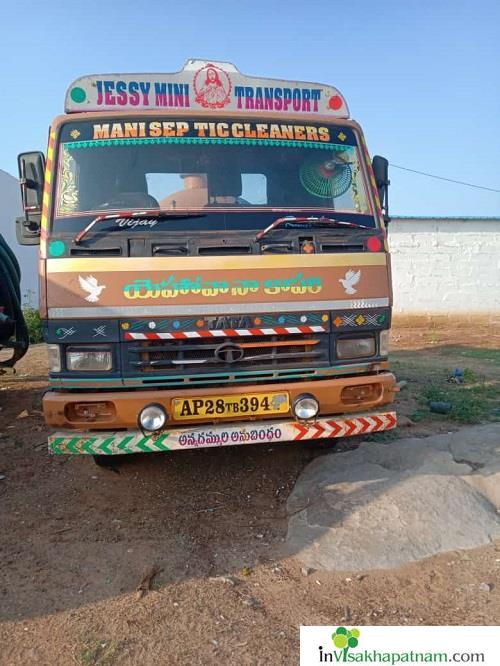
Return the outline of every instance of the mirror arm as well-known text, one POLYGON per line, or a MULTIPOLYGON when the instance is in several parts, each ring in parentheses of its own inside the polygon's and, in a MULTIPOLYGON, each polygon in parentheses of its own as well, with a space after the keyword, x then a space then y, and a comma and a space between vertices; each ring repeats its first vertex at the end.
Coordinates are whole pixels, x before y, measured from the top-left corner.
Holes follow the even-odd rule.
POLYGON ((29 179, 29 178, 24 177, 19 180, 21 186, 28 187, 26 188, 32 189, 36 189, 36 183, 33 179, 29 179))

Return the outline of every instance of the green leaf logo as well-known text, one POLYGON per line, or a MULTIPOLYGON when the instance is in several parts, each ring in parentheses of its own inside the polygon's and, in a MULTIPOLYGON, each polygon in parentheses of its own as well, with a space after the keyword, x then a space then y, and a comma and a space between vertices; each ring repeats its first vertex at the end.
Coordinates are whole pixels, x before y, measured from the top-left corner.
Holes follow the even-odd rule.
POLYGON ((332 635, 332 640, 335 647, 339 649, 343 650, 343 662, 347 661, 347 655, 349 648, 354 648, 358 645, 360 633, 359 629, 355 628, 348 629, 342 626, 337 628, 335 632, 332 635))

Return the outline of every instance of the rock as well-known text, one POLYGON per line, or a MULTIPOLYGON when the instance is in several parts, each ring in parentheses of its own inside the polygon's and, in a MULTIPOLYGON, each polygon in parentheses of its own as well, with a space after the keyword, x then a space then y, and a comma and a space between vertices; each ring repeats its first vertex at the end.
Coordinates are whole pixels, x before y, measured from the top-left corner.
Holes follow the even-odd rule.
POLYGON ((483 582, 479 585, 479 589, 482 591, 486 592, 490 592, 493 590, 494 586, 492 583, 489 583, 483 582))
POLYGON ((375 569, 393 568, 440 553, 465 550, 488 544, 500 537, 500 507, 498 447, 500 439, 500 424, 493 423, 479 426, 465 427, 456 432, 421 438, 406 437, 396 441, 389 447, 381 442, 362 442, 357 449, 316 457, 301 473, 287 502, 288 530, 282 556, 296 556, 302 566, 322 570, 360 574, 375 569))
POLYGON ((435 413, 442 414, 448 414, 452 409, 452 405, 450 402, 440 401, 431 401, 429 404, 430 411, 435 413))
POLYGON ((4 480, 6 477, 5 475, 0 474, 0 480, 4 480))
POLYGON ((342 622, 349 623, 351 622, 352 618, 352 614, 350 608, 346 606, 344 615, 342 618, 342 622))
POLYGON ((223 582, 232 586, 236 586, 239 581, 235 578, 231 576, 219 576, 215 577, 211 577, 210 580, 219 582, 223 582))
POLYGON ((242 603, 246 605, 256 609, 261 607, 261 605, 259 601, 252 596, 246 596, 242 598, 242 603))
POLYGON ((301 571, 302 575, 307 577, 308 576, 315 571, 314 570, 314 569, 310 567, 301 567, 301 571))
POLYGON ((21 419, 29 417, 29 414, 27 409, 25 409, 21 412, 20 412, 16 418, 21 419))

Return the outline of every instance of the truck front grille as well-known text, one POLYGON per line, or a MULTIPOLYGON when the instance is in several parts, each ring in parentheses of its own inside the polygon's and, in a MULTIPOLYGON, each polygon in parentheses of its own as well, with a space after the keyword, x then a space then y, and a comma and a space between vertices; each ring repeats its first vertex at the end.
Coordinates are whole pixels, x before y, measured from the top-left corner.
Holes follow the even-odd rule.
POLYGON ((329 365, 328 333, 309 336, 297 335, 243 336, 235 338, 215 339, 144 340, 130 342, 125 345, 129 372, 145 374, 180 374, 247 371, 249 370, 318 367, 329 365))

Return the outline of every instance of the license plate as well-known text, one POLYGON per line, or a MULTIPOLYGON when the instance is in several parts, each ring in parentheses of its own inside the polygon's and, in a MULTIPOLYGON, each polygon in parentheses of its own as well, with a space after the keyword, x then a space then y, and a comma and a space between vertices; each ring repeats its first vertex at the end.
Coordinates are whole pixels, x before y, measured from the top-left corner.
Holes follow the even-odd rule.
POLYGON ((286 414, 289 410, 289 397, 287 393, 256 393, 244 395, 227 395, 208 397, 186 398, 177 398, 172 401, 173 419, 178 420, 209 419, 213 418, 222 419, 253 415, 263 415, 286 414))

